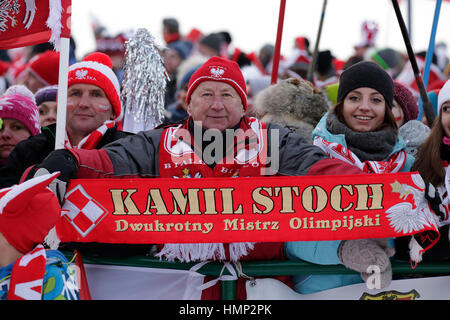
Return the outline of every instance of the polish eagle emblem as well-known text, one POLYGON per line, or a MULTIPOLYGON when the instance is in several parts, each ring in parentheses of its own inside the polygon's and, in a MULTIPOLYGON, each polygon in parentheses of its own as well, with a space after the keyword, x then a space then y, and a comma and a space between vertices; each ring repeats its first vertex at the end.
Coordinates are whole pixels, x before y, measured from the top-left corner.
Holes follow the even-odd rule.
POLYGON ((80 69, 75 72, 75 77, 78 79, 85 79, 87 75, 88 71, 89 70, 84 69, 80 69))
MULTIPOLYGON (((17 15, 19 14, 21 5, 20 0, 15 0, 11 1, 7 0, 0 0, 0 32, 5 32, 8 28, 8 22, 10 22, 10 26, 14 28, 17 26, 17 15)), ((36 7, 35 0, 24 0, 25 8, 25 13, 24 18, 22 22, 25 29, 29 29, 33 23, 36 12, 36 7)))
POLYGON ((413 204, 411 202, 407 201, 400 202, 389 208, 386 212, 391 225, 395 230, 397 232, 401 232, 406 234, 415 231, 419 231, 426 227, 437 226, 436 216, 430 211, 425 195, 425 184, 419 174, 412 175, 413 186, 406 184, 401 184, 396 181, 391 184, 392 192, 400 194, 398 199, 405 200, 408 196, 412 196, 413 204))
POLYGON ((225 70, 221 67, 219 67, 215 66, 210 69, 211 75, 214 77, 220 77, 224 74, 225 70))

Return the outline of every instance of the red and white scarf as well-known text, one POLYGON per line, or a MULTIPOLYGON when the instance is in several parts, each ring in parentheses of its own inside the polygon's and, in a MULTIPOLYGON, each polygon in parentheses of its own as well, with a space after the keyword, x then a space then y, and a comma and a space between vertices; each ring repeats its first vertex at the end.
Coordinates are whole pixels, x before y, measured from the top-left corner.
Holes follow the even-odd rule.
POLYGON ((66 134, 65 141, 64 145, 66 149, 87 149, 85 150, 95 149, 98 144, 103 137, 107 130, 115 126, 115 122, 111 120, 107 120, 102 125, 85 137, 76 145, 72 145, 68 138, 67 133, 66 134))
POLYGON ((8 300, 41 300, 42 296, 43 280, 45 272, 46 262, 46 252, 44 247, 40 244, 35 247, 34 250, 23 256, 14 263, 11 274, 10 283, 10 287, 8 293, 8 300))
POLYGON ((442 205, 444 209, 445 218, 439 222, 439 227, 441 227, 445 225, 450 224, 450 192, 449 194, 450 188, 450 167, 448 162, 446 161, 442 161, 443 165, 445 169, 445 177, 444 181, 441 185, 437 186, 437 190, 442 200, 442 205))
POLYGON ((233 143, 230 143, 223 159, 217 163, 213 170, 202 160, 202 148, 196 144, 193 134, 189 131, 188 120, 178 127, 168 127, 162 134, 162 141, 159 148, 159 167, 160 177, 165 178, 179 178, 222 177, 237 177, 256 176, 261 175, 266 162, 268 146, 267 129, 266 124, 260 122, 255 118, 244 118, 241 122, 240 128, 236 130, 233 143))
POLYGON ((314 138, 313 144, 321 148, 329 157, 339 159, 359 168, 366 173, 393 173, 401 171, 406 161, 407 155, 405 151, 397 152, 386 161, 361 161, 352 151, 338 143, 329 142, 318 136, 314 138))
MULTIPOLYGON (((162 134, 162 140, 159 150, 160 177, 175 178, 225 177, 256 176, 261 175, 266 159, 268 147, 267 128, 266 124, 260 122, 255 118, 244 118, 240 127, 245 134, 237 134, 236 139, 228 151, 234 148, 233 152, 226 152, 234 155, 230 164, 219 162, 214 169, 209 168, 195 152, 201 154, 201 147, 197 146, 191 134, 188 140, 180 139, 180 132, 183 128, 187 133, 189 120, 177 127, 168 127, 162 134)), ((237 261, 251 252, 254 248, 254 243, 244 242, 230 243, 227 248, 221 243, 208 243, 174 244, 166 243, 157 256, 172 261, 178 260, 184 262, 216 260, 221 261, 227 259, 227 252, 231 261, 237 261)))

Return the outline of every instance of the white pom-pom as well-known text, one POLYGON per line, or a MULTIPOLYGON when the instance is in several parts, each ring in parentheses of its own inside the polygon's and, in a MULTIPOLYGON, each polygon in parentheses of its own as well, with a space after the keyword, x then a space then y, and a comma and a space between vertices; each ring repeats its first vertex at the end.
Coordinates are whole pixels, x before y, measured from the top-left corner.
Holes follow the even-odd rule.
POLYGON ((34 95, 26 86, 22 85, 14 85, 10 87, 9 87, 4 94, 5 96, 8 95, 20 95, 28 98, 35 102, 35 97, 34 95))

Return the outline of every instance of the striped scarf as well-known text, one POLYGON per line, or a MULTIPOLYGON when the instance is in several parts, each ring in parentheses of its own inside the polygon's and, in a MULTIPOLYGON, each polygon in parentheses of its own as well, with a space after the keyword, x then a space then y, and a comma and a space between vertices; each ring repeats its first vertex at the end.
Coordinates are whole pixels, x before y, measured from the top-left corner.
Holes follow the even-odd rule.
POLYGON ((30 252, 14 262, 13 268, 12 269, 7 300, 41 300, 43 285, 43 280, 45 272, 46 260, 46 252, 43 246, 39 244, 30 252))
POLYGON ((366 173, 391 173, 400 172, 405 164, 407 155, 405 151, 401 151, 396 153, 392 156, 386 161, 361 161, 353 152, 341 145, 337 143, 329 142, 320 137, 315 137, 313 143, 315 145, 321 148, 329 157, 339 159, 348 163, 352 165, 356 166, 366 173))
POLYGON ((76 145, 72 145, 68 138, 67 134, 66 132, 66 136, 64 145, 66 149, 87 149, 85 150, 95 149, 98 144, 103 137, 107 130, 112 128, 115 126, 115 122, 111 120, 107 120, 102 125, 85 137, 76 145))

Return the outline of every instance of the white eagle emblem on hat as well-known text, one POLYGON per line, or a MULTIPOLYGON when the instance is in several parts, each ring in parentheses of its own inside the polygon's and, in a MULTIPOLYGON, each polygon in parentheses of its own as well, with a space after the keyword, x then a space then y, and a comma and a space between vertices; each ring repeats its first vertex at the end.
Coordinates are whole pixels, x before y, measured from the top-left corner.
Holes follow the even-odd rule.
POLYGON ((225 70, 222 67, 216 66, 210 68, 210 72, 213 77, 220 77, 224 74, 225 70))
POLYGON ((77 79, 85 79, 87 75, 88 71, 89 70, 81 69, 76 71, 75 75, 77 79))

